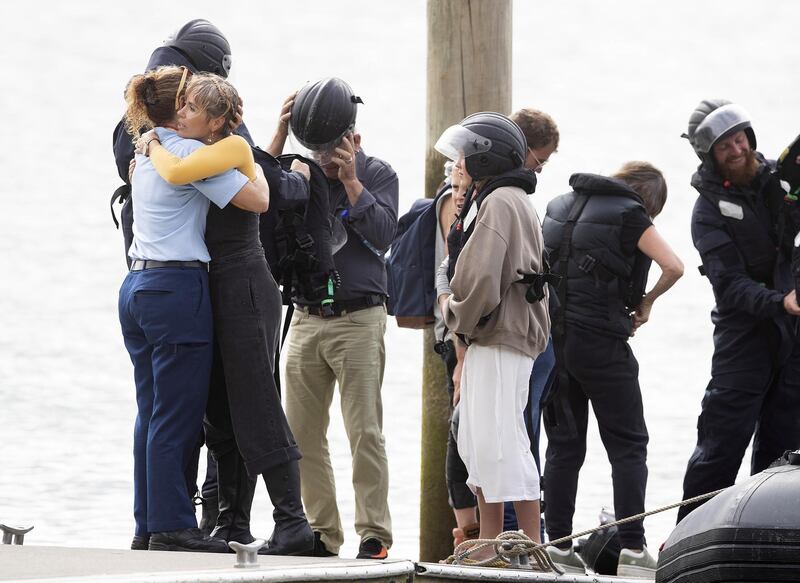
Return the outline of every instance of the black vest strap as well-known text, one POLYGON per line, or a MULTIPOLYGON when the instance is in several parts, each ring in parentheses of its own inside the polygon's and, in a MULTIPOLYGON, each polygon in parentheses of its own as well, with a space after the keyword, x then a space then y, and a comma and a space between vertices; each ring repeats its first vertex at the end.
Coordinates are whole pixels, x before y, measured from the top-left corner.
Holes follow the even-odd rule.
POLYGON ((590 197, 586 194, 578 193, 573 203, 566 221, 559 249, 559 253, 554 270, 557 274, 562 275, 561 285, 557 288, 560 305, 554 317, 551 310, 551 331, 553 338, 557 372, 556 380, 542 403, 542 409, 552 424, 559 427, 561 431, 573 436, 577 435, 576 423, 572 411, 567 407, 563 406, 560 399, 555 399, 561 387, 566 387, 569 382, 568 374, 564 365, 564 352, 565 314, 567 291, 567 271, 574 227, 590 197))
POLYGON ((558 289, 559 308, 552 322, 552 330, 553 336, 562 336, 564 332, 565 312, 567 293, 567 271, 572 242, 573 231, 576 223, 589 199, 589 195, 581 193, 577 193, 564 227, 559 249, 558 257, 555 263, 553 271, 557 274, 562 276, 563 280, 558 289))

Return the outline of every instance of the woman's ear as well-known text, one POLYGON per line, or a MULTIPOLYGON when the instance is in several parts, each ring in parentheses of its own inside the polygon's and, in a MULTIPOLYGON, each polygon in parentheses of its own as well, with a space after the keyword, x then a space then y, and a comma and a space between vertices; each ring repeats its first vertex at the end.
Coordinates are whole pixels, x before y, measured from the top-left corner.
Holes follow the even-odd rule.
POLYGON ((226 125, 226 119, 223 115, 210 120, 210 128, 214 134, 221 133, 222 128, 226 125))

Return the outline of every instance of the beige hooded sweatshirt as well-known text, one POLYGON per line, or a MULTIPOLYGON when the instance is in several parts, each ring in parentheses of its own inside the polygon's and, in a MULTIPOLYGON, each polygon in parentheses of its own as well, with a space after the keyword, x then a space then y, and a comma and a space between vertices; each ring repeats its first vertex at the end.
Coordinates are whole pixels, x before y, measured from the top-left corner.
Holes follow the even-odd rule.
POLYGON ((486 197, 477 213, 476 223, 471 236, 459 255, 450 287, 453 293, 446 302, 444 317, 448 328, 467 337, 471 343, 485 346, 502 345, 511 347, 533 358, 537 357, 546 347, 550 331, 547 295, 542 301, 531 304, 524 298, 528 285, 513 283, 522 277, 520 273, 542 272, 543 239, 539 219, 525 192, 519 187, 506 186, 499 188, 486 197), (485 323, 480 322, 485 315, 491 315, 485 323))

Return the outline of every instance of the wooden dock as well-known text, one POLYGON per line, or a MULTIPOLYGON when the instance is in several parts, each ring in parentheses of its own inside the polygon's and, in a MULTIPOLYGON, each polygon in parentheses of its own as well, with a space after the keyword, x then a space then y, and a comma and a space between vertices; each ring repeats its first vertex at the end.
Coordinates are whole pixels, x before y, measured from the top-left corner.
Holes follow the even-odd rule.
POLYGON ((34 546, 0 545, 0 582, 51 583, 257 583, 336 581, 382 583, 441 583, 445 581, 523 581, 543 583, 640 583, 644 580, 592 575, 560 575, 513 569, 498 569, 419 563, 408 560, 365 560, 332 558, 259 556, 257 568, 235 568, 235 554, 216 554, 34 546))

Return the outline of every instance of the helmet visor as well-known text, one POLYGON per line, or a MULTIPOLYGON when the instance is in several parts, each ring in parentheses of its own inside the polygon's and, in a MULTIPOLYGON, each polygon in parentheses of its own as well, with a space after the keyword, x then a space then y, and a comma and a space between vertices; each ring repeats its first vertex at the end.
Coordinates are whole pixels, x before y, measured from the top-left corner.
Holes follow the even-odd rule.
POLYGON ((732 103, 718 108, 711 112, 697 127, 692 138, 693 145, 698 152, 706 154, 710 152, 714 144, 725 135, 750 127, 750 117, 746 110, 740 106, 732 103))
POLYGON ((492 143, 489 139, 479 135, 460 125, 453 125, 446 129, 434 145, 434 149, 451 160, 457 160, 462 156, 465 158, 475 154, 485 152, 490 150, 492 143))
POLYGON ((347 230, 339 217, 335 216, 330 216, 331 228, 331 240, 332 254, 336 254, 346 243, 348 239, 347 230))
POLYGON ((341 146, 342 142, 342 138, 339 138, 333 142, 314 148, 315 149, 306 148, 308 157, 312 159, 320 165, 325 165, 330 163, 334 157, 337 157, 336 148, 341 146))

